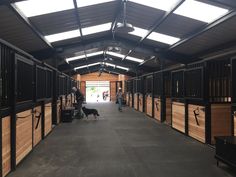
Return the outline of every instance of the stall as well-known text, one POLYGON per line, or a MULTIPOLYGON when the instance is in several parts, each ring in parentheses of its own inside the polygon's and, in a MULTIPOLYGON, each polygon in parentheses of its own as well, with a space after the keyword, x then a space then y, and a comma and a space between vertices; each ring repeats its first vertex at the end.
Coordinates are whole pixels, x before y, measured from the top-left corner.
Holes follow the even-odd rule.
POLYGON ((171 97, 172 101, 172 108, 171 106, 172 114, 172 127, 177 130, 183 133, 186 133, 186 105, 184 97, 184 70, 177 70, 179 71, 174 71, 170 74, 172 74, 172 93, 171 97))
POLYGON ((148 74, 150 75, 146 75, 145 78, 145 110, 147 115, 151 117, 153 117, 153 105, 154 107, 153 102, 153 74, 148 74))
POLYGON ((139 97, 138 98, 138 109, 140 112, 144 112, 145 108, 145 105, 144 102, 145 104, 144 100, 145 102, 144 95, 144 79, 143 79, 144 77, 142 76, 141 75, 137 81, 137 88, 139 97))
POLYGON ((134 78, 133 81, 133 88, 134 102, 134 109, 136 110, 140 109, 138 107, 139 105, 139 101, 138 103, 139 99, 139 96, 137 84, 138 82, 138 78, 134 78))

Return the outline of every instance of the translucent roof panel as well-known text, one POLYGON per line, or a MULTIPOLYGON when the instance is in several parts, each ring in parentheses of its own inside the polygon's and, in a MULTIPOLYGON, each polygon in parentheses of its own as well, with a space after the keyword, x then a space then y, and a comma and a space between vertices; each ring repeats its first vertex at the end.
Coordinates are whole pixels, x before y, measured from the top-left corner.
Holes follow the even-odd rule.
MULTIPOLYGON (((123 59, 125 58, 125 55, 113 52, 109 51, 107 51, 106 54, 117 57, 123 59)), ((144 61, 143 59, 135 58, 136 57, 127 56, 126 59, 132 61, 140 63, 144 61)))
POLYGON ((82 29, 83 36, 84 34, 85 36, 88 35, 101 32, 105 31, 109 31, 111 27, 111 22, 107 23, 99 25, 89 27, 83 28, 82 29))
POLYGON ((39 16, 40 15, 67 10, 75 8, 74 7, 73 0, 26 0, 28 1, 24 1, 16 2, 15 4, 18 9, 27 17, 39 16))
POLYGON ((181 6, 174 11, 174 13, 180 15, 204 22, 209 23, 219 18, 228 12, 228 9, 226 9, 219 7, 215 6, 205 3, 193 0, 186 0, 181 6))
POLYGON ((83 7, 94 5, 108 2, 115 1, 113 0, 77 0, 77 4, 78 8, 83 7))
MULTIPOLYGON (((69 58, 66 58, 66 61, 67 63, 73 61, 86 58, 86 56, 84 55, 81 55, 73 57, 69 58)), ((96 52, 87 54, 88 59, 90 57, 101 55, 103 54, 103 51, 100 51, 96 52)))
POLYGON ((179 0, 129 0, 129 1, 139 4, 146 6, 152 7, 158 9, 165 11, 169 11, 175 6, 178 1, 179 3, 179 0))
POLYGON ((45 36, 46 39, 50 42, 54 42, 64 40, 73 38, 81 36, 80 35, 80 33, 79 28, 78 30, 74 30, 60 33, 49 35, 45 36))
POLYGON ((129 33, 129 34, 141 37, 143 37, 147 34, 148 30, 136 27, 134 27, 135 30, 134 31, 129 33))
POLYGON ((153 32, 146 38, 148 39, 164 43, 171 45, 179 41, 181 39, 176 37, 175 37, 159 33, 155 32, 153 32))
POLYGON ((89 67, 99 65, 102 63, 98 62, 97 63, 93 63, 88 65, 85 65, 74 68, 74 70, 77 70, 89 67))

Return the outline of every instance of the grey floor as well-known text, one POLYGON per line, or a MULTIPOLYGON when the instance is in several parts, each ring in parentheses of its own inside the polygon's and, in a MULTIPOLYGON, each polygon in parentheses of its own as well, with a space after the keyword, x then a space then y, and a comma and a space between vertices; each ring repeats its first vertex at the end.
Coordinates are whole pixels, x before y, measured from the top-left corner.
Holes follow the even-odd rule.
POLYGON ((64 123, 56 127, 52 133, 34 149, 32 153, 18 166, 16 171, 11 173, 8 177, 231 177, 236 176, 235 172, 225 165, 221 164, 218 168, 215 161, 214 157, 214 150, 208 146, 200 143, 175 131, 168 126, 157 122, 150 118, 148 118, 142 113, 137 112, 127 107, 124 108, 123 112, 118 112, 115 104, 107 103, 102 104, 88 104, 87 107, 94 107, 98 109, 101 116, 99 120, 95 120, 91 117, 87 120, 75 120, 71 123, 64 123))

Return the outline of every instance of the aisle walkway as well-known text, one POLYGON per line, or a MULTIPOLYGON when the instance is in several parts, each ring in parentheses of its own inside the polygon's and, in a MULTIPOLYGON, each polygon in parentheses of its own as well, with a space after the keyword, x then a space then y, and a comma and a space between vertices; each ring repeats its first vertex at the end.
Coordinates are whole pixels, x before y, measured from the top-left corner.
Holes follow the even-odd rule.
POLYGON ((216 166, 216 162, 214 158, 214 149, 200 143, 175 131, 164 124, 160 124, 152 119, 148 118, 142 113, 137 112, 129 108, 125 108, 122 113, 117 111, 116 105, 109 103, 88 105, 88 107, 96 107, 99 111, 101 116, 97 121, 90 117, 89 120, 76 120, 71 123, 65 123, 55 128, 53 132, 43 141, 37 147, 17 168, 17 170, 9 175, 9 177, 230 177, 236 176, 227 166, 223 165, 219 168, 216 166))

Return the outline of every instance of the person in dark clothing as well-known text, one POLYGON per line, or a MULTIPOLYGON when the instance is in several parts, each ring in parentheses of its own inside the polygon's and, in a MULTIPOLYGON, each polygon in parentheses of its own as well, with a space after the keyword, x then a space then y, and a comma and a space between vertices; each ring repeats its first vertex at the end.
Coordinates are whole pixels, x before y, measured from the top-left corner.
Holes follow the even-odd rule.
POLYGON ((84 96, 83 95, 79 89, 75 87, 72 88, 72 89, 75 95, 77 104, 77 108, 76 108, 78 112, 76 115, 76 117, 81 118, 83 117, 81 110, 82 108, 82 104, 84 100, 84 96))

